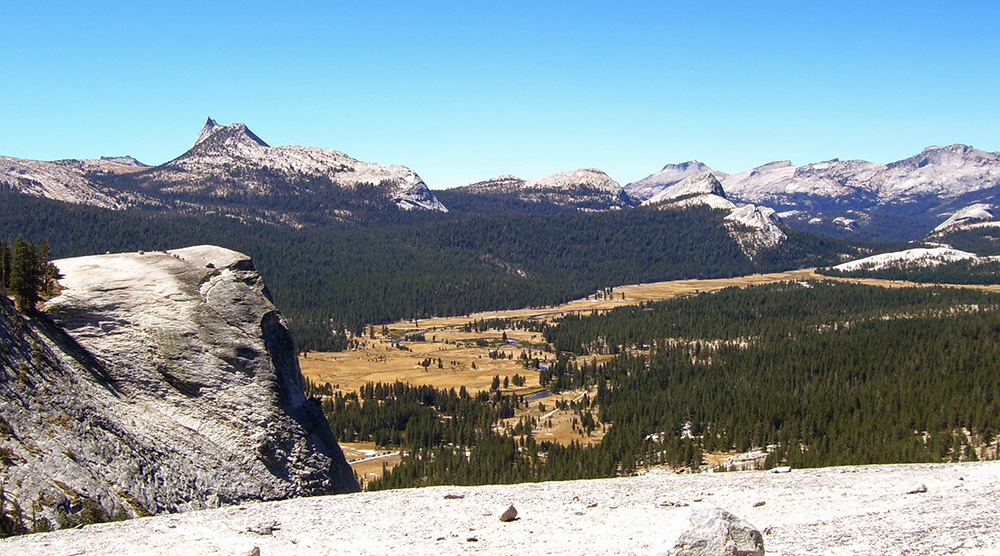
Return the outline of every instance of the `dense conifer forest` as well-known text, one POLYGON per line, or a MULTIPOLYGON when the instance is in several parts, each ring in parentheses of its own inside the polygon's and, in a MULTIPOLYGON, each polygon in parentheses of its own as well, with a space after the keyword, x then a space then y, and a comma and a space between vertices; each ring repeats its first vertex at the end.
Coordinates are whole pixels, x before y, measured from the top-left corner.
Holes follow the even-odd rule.
POLYGON ((370 385, 357 396, 329 395, 323 402, 335 431, 343 438, 371 440, 405 450, 403 461, 368 488, 585 478, 627 474, 644 465, 664 463, 698 470, 706 453, 769 449, 764 466, 786 464, 798 467, 872 463, 976 460, 980 449, 996 441, 1000 425, 1000 295, 978 290, 951 288, 882 288, 830 282, 807 282, 725 290, 582 317, 573 315, 553 324, 534 323, 559 353, 557 363, 541 372, 550 389, 588 388, 596 394, 566 408, 579 416, 583 435, 603 425, 608 431, 599 445, 561 445, 537 441, 527 433, 535 423, 525 420, 499 427, 523 402, 495 391, 474 394, 403 385, 370 385), (593 356, 614 355, 600 363, 593 356))
POLYGON ((972 227, 961 229, 954 229, 933 237, 935 241, 948 244, 957 249, 978 254, 982 256, 993 256, 1000 255, 1000 228, 992 227, 972 227))
POLYGON ((220 216, 134 211, 114 211, 41 199, 6 191, 0 193, 0 237, 22 235, 33 242, 48 241, 54 258, 111 252, 167 249, 200 244, 215 244, 249 254, 264 277, 276 303, 288 319, 301 349, 345 349, 346 334, 330 334, 330 330, 359 332, 367 324, 438 315, 553 304, 584 296, 602 287, 683 278, 721 277, 834 262, 837 253, 851 250, 846 243, 795 232, 785 246, 750 260, 722 227, 723 214, 700 206, 682 212, 639 209, 601 213, 544 214, 428 214, 395 210, 371 212, 363 224, 325 223, 300 228, 220 216))

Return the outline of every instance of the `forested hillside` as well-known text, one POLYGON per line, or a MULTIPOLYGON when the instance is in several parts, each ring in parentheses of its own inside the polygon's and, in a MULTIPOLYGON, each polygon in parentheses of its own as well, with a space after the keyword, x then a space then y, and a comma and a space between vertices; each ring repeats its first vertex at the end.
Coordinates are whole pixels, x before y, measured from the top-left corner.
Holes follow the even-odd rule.
POLYGON ((559 354, 557 363, 539 372, 550 389, 589 389, 593 394, 563 408, 578 415, 581 436, 603 426, 608 430, 598 445, 563 445, 537 440, 529 433, 539 423, 528 420, 498 428, 498 421, 529 402, 505 398, 498 391, 475 394, 396 385, 371 385, 355 397, 334 396, 324 403, 337 433, 404 448, 406 457, 369 488, 580 478, 627 474, 642 466, 661 463, 698 469, 707 453, 734 453, 770 447, 764 466, 786 464, 801 467, 847 464, 968 460, 996 456, 995 442, 1000 427, 1000 294, 955 288, 885 288, 826 282, 807 282, 727 290, 584 317, 572 316, 554 324, 521 323, 542 329, 559 354), (602 364, 593 356, 616 354, 602 364))
POLYGON ((682 211, 636 210, 549 215, 408 213, 396 209, 367 216, 364 224, 323 224, 295 227, 216 215, 176 215, 163 212, 113 211, 2 192, 0 196, 0 238, 22 234, 27 240, 49 242, 54 258, 118 251, 157 250, 197 244, 215 244, 251 255, 263 275, 278 306, 290 320, 296 338, 304 349, 343 349, 347 338, 329 331, 358 331, 367 324, 435 315, 463 314, 474 311, 551 304, 579 297, 607 286, 682 278, 719 277, 834 262, 837 253, 851 250, 847 244, 803 234, 752 262, 725 231, 720 213, 700 206, 682 211))

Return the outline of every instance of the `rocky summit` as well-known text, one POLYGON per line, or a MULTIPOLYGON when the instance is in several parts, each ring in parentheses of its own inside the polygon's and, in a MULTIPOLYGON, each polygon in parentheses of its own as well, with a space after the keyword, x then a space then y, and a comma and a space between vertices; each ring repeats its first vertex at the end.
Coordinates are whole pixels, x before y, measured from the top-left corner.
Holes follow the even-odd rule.
POLYGON ((3 342, 0 395, 0 468, 7 513, 18 518, 23 529, 44 529, 118 518, 211 507, 231 503, 355 491, 359 488, 318 407, 305 397, 293 341, 249 257, 211 245, 169 251, 92 256, 56 261, 63 289, 36 318, 24 318, 4 299, 0 299, 0 338, 3 342))

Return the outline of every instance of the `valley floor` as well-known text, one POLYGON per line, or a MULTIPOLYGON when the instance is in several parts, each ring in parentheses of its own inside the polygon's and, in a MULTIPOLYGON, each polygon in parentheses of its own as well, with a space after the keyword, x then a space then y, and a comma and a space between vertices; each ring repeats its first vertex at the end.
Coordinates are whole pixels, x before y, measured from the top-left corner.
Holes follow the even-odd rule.
POLYGON ((687 509, 676 503, 713 504, 742 517, 762 531, 768 555, 1000 554, 1000 461, 974 463, 867 466, 793 470, 789 473, 743 472, 679 475, 658 469, 632 478, 478 487, 443 487, 362 493, 257 504, 149 518, 0 540, 0 554, 61 556, 101 554, 242 555, 259 546, 261 556, 308 554, 475 554, 484 556, 514 554, 658 554, 668 548, 663 542, 675 536, 687 509), (512 503, 518 511, 519 520, 503 524, 497 517, 512 503))

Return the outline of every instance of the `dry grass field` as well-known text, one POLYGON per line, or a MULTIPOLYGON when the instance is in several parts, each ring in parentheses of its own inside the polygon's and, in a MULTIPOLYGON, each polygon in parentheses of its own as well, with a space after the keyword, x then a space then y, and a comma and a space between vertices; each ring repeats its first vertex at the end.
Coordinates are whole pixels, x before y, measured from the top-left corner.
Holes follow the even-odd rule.
MULTIPOLYGON (((623 306, 666 299, 734 286, 746 286, 783 281, 812 279, 819 277, 811 270, 794 271, 723 279, 685 280, 615 287, 609 295, 595 295, 558 306, 478 313, 470 315, 398 322, 387 326, 389 336, 382 336, 380 327, 375 327, 376 338, 359 337, 360 349, 334 353, 309 353, 299 358, 303 374, 315 382, 329 382, 346 391, 354 391, 367 382, 393 382, 398 380, 415 384, 427 384, 440 388, 465 387, 472 391, 489 388, 494 376, 509 377, 520 374, 530 379, 520 393, 538 390, 537 373, 526 371, 518 358, 522 350, 528 351, 529 346, 545 344, 540 334, 511 329, 486 331, 482 333, 461 331, 462 326, 483 319, 550 319, 576 312, 604 311, 623 306), (402 341, 403 350, 393 341, 422 331, 426 341, 402 341), (491 359, 488 353, 492 350, 514 355, 514 359, 491 359), (502 338, 504 333, 524 348, 506 345, 502 338), (427 368, 421 365, 427 358, 433 360, 427 368)), ((544 361, 553 354, 532 348, 532 354, 544 361)))
MULTIPOLYGON (((518 358, 522 351, 528 352, 530 348, 512 347, 502 340, 504 331, 491 330, 483 333, 466 333, 456 328, 428 330, 425 335, 426 341, 404 341, 397 345, 391 338, 403 335, 394 329, 389 337, 359 338, 360 348, 350 351, 330 353, 311 353, 299 358, 303 374, 315 382, 330 382, 345 391, 357 391, 359 387, 369 382, 393 382, 397 380, 414 384, 427 384, 439 388, 459 388, 464 385, 471 392, 490 389, 494 376, 509 377, 519 374, 529 379, 524 388, 518 389, 520 393, 539 389, 536 371, 526 371, 518 358), (490 351, 502 353, 505 358, 491 359, 490 351), (486 340, 487 346, 477 345, 476 340, 486 340), (421 364, 430 359, 430 364, 426 367, 421 364)), ((508 338, 520 342, 543 343, 541 335, 507 329, 508 338)), ((531 347, 532 356, 544 361, 549 355, 531 347)))
MULTIPOLYGON (((501 388, 504 392, 529 397, 544 390, 538 382, 538 371, 526 369, 519 358, 522 352, 538 358, 543 366, 554 358, 540 334, 513 329, 464 332, 463 325, 486 319, 554 319, 572 313, 600 312, 648 301, 658 301, 731 287, 745 287, 776 282, 820 279, 844 281, 887 287, 928 286, 909 282, 825 277, 808 269, 721 279, 687 280, 621 286, 557 306, 477 313, 471 315, 396 322, 385 327, 373 327, 374 337, 357 337, 358 349, 335 353, 315 352, 301 355, 300 363, 304 376, 317 383, 330 383, 347 392, 355 391, 368 382, 426 384, 439 388, 466 388, 471 392, 490 389, 494 376, 511 379, 518 374, 528 379, 523 387, 501 388), (416 334, 423 334, 423 342, 411 339, 416 334), (499 353, 503 357, 490 357, 491 352, 499 353)), ((539 441, 597 443, 605 432, 599 428, 587 437, 573 429, 574 411, 555 411, 556 402, 578 400, 584 391, 558 393, 533 401, 504 425, 513 426, 520 418, 529 417, 539 420, 533 436, 539 441)), ((390 467, 399 462, 399 454, 373 457, 376 447, 369 444, 342 444, 346 455, 358 475, 366 480, 381 474, 383 462, 390 467)), ((712 454, 709 459, 721 459, 732 454, 712 454)), ((999 286, 968 286, 999 291, 999 286)))

